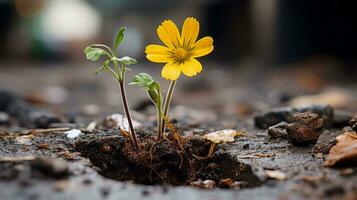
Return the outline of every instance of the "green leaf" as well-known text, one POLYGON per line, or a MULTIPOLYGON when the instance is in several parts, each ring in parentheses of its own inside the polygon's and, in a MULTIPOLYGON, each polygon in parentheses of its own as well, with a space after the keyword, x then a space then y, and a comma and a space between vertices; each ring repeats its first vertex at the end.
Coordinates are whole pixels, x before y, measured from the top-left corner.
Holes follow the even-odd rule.
POLYGON ((136 85, 140 86, 146 91, 147 91, 150 98, 157 107, 161 107, 162 101, 162 97, 161 93, 160 84, 156 81, 149 75, 145 73, 141 73, 135 76, 134 75, 133 81, 128 85, 136 85))
POLYGON ((117 50, 119 47, 124 38, 124 33, 126 29, 126 27, 121 27, 118 32, 115 38, 114 45, 115 50, 117 50))
POLYGON ((137 62, 136 60, 128 56, 123 56, 125 57, 119 58, 114 57, 113 59, 118 61, 118 62, 122 63, 126 65, 130 65, 138 63, 137 62))
POLYGON ((135 76, 134 77, 132 81, 129 85, 137 85, 143 87, 143 89, 148 90, 150 89, 150 85, 154 82, 153 78, 149 75, 145 73, 141 73, 135 76))
POLYGON ((150 87, 148 91, 147 89, 148 94, 150 98, 154 103, 157 106, 161 106, 161 101, 162 97, 161 95, 160 84, 158 82, 154 81, 149 87, 150 87))
POLYGON ((84 51, 86 55, 86 58, 89 60, 93 61, 97 61, 102 55, 106 55, 108 53, 105 50, 98 48, 90 46, 86 47, 84 51))

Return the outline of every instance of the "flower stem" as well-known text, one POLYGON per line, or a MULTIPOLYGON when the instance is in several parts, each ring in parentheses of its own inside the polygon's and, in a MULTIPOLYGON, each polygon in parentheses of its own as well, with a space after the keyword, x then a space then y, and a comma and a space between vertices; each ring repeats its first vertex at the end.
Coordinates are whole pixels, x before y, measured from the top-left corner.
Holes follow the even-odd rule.
POLYGON ((157 133, 159 138, 162 137, 162 125, 163 119, 162 115, 163 116, 162 112, 162 108, 160 107, 158 107, 157 111, 158 115, 157 124, 157 133))
POLYGON ((128 122, 131 135, 131 139, 133 144, 136 149, 136 150, 140 151, 140 147, 133 127, 132 120, 130 113, 130 111, 128 107, 127 101, 124 84, 124 79, 120 80, 118 80, 120 87, 121 94, 122 98, 122 101, 124 109, 128 122))
POLYGON ((165 126, 165 120, 169 119, 168 118, 168 112, 170 104, 173 94, 174 89, 176 84, 176 80, 172 80, 174 81, 171 81, 168 92, 166 96, 165 102, 163 111, 164 110, 162 122, 161 129, 161 134, 157 137, 160 137, 157 139, 161 140, 163 137, 165 126))

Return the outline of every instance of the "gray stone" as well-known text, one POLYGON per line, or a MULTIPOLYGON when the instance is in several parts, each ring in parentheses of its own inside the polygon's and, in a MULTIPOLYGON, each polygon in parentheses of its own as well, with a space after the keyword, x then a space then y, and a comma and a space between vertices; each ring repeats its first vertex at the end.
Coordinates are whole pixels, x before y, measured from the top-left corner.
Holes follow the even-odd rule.
POLYGON ((325 130, 319 137, 314 147, 313 148, 313 152, 316 153, 322 153, 327 154, 332 146, 337 143, 335 138, 340 134, 340 131, 335 130, 333 131, 325 130))
POLYGON ((282 122, 281 122, 268 128, 268 133, 269 137, 273 139, 282 138, 287 138, 287 133, 286 129, 288 125, 288 123, 284 121, 282 122))

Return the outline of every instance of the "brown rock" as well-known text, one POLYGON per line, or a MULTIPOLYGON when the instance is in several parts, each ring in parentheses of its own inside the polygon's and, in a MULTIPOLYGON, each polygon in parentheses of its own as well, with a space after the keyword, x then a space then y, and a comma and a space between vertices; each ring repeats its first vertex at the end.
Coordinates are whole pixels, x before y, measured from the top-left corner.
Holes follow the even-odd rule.
POLYGON ((319 129, 323 127, 323 120, 318 114, 307 112, 303 112, 301 113, 296 113, 292 115, 291 120, 293 122, 299 123, 310 127, 314 129, 319 129))
POLYGON ((341 132, 336 130, 325 130, 319 137, 313 149, 313 152, 316 153, 320 153, 327 154, 332 146, 336 144, 336 137, 341 134, 341 132))
POLYGON ((357 131, 357 115, 353 116, 352 118, 349 122, 349 123, 354 131, 357 131))
POLYGON ((297 145, 307 145, 316 143, 318 139, 322 132, 323 124, 323 119, 316 114, 307 112, 303 112, 305 113, 295 113, 291 118, 292 123, 290 123, 287 127, 287 135, 289 140, 293 143, 297 145))
POLYGON ((331 106, 317 105, 311 105, 313 106, 303 107, 298 108, 288 107, 276 108, 272 110, 262 114, 254 117, 254 122, 257 127, 265 129, 282 121, 291 122, 292 115, 296 113, 302 113, 306 112, 315 113, 319 115, 323 120, 326 127, 331 126, 333 118, 333 109, 331 106))

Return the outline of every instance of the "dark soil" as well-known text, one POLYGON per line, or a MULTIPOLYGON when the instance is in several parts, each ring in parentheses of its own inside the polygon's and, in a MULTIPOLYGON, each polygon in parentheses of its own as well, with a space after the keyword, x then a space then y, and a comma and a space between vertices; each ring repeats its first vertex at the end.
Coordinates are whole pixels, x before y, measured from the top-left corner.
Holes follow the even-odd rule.
POLYGON ((254 175, 250 166, 240 162, 230 154, 223 152, 218 149, 211 157, 204 159, 196 159, 195 155, 203 157, 207 155, 211 146, 211 142, 203 139, 199 136, 193 137, 184 137, 180 136, 175 138, 170 136, 162 141, 158 142, 156 136, 149 135, 142 138, 142 151, 139 152, 132 149, 131 143, 129 139, 115 133, 109 136, 104 136, 99 132, 91 138, 77 142, 74 147, 84 156, 89 158, 93 164, 100 169, 99 171, 103 176, 122 181, 132 181, 136 183, 150 185, 190 185, 191 182, 198 180, 211 180, 215 182, 217 187, 228 187, 220 181, 228 178, 234 181, 240 182, 242 186, 249 187, 259 186, 261 182, 256 175, 254 175))

